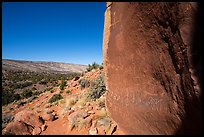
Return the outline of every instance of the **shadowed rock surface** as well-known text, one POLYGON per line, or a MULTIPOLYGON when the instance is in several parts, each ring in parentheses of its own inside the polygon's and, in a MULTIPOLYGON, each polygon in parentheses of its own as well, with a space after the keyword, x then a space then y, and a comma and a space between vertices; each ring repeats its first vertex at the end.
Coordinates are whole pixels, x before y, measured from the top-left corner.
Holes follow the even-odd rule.
POLYGON ((199 77, 201 74, 201 59, 198 55, 201 43, 195 42, 195 38, 199 41, 201 37, 196 37, 200 35, 197 28, 196 15, 199 11, 199 6, 195 3, 156 3, 158 2, 151 3, 123 2, 125 3, 115 2, 107 2, 106 6, 104 30, 103 51, 103 61, 106 79, 107 95, 106 102, 108 110, 111 116, 125 132, 127 134, 201 134, 201 90, 199 77))

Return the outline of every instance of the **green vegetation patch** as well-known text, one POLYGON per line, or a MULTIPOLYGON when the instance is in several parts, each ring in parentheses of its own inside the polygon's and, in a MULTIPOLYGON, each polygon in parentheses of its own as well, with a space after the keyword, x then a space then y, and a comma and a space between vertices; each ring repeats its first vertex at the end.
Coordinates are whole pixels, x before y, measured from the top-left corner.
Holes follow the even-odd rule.
POLYGON ((63 90, 66 85, 66 81, 64 80, 62 80, 62 83, 60 85, 60 90, 63 90))
POLYGON ((67 94, 71 94, 71 90, 67 90, 66 92, 67 94))
POLYGON ((2 105, 5 105, 11 103, 16 100, 17 100, 17 101, 21 99, 21 98, 20 94, 15 94, 9 91, 7 92, 3 92, 2 95, 2 105))
POLYGON ((89 100, 93 100, 94 101, 99 98, 105 93, 106 89, 106 87, 104 81, 104 74, 100 75, 95 79, 96 80, 91 81, 91 86, 89 90, 86 94, 86 95, 89 100))
POLYGON ((78 82, 81 88, 81 90, 85 88, 85 87, 89 87, 90 85, 90 81, 83 78, 81 78, 78 82))
POLYGON ((94 69, 98 69, 96 68, 102 69, 103 67, 104 66, 97 64, 99 63, 93 62, 92 64, 88 64, 88 69, 87 67, 86 71, 89 72, 94 69))
MULTIPOLYGON (((43 91, 48 91, 53 92, 51 88, 56 87, 54 86, 59 86, 57 83, 58 80, 70 80, 76 77, 80 77, 80 73, 72 73, 64 74, 44 73, 40 73, 32 72, 7 70, 3 70, 2 73, 2 105, 5 105, 14 102, 16 99, 17 101, 21 99, 30 97, 34 95, 38 95, 42 93, 41 91, 36 91, 38 90, 40 90, 35 87, 37 83, 41 85, 46 85, 50 84, 53 86, 43 91), (15 94, 17 93, 22 93, 20 94, 15 94)), ((61 89, 63 89, 65 85, 61 85, 61 89)))
POLYGON ((32 96, 33 94, 32 90, 30 90, 26 89, 26 91, 25 89, 21 95, 22 98, 27 98, 32 96))
POLYGON ((49 100, 48 102, 51 103, 55 102, 61 99, 63 99, 63 98, 61 94, 54 94, 49 100))

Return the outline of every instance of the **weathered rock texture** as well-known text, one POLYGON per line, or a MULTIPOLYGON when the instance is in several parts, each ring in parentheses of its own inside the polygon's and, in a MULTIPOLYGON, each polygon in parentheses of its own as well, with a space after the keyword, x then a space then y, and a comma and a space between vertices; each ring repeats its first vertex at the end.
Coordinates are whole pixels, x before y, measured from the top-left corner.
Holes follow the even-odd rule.
POLYGON ((195 16, 198 11, 198 5, 195 3, 157 3, 117 2, 107 2, 107 8, 105 14, 104 36, 103 45, 103 60, 106 78, 106 84, 108 89, 106 102, 109 112, 112 117, 127 134, 197 134, 201 133, 201 105, 200 101, 201 91, 198 77, 201 73, 199 64, 201 61, 199 56, 194 55, 199 51, 195 44, 193 37, 197 30, 192 28, 197 25, 195 16))
POLYGON ((14 121, 8 124, 8 125, 2 132, 3 135, 37 135, 41 133, 41 128, 40 128, 43 124, 44 123, 40 120, 38 115, 33 111, 28 110, 24 110, 19 112, 15 115, 14 121))

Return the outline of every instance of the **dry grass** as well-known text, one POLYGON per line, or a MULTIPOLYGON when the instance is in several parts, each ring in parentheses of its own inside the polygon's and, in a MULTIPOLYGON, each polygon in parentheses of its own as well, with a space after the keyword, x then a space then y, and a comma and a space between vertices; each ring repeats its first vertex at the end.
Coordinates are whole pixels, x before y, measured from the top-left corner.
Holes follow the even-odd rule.
POLYGON ((62 115, 66 114, 68 110, 69 110, 76 104, 78 100, 78 96, 74 95, 70 97, 68 97, 64 100, 62 100, 64 101, 60 103, 61 105, 61 115, 62 115))
POLYGON ((105 108, 103 108, 99 111, 98 118, 101 118, 109 116, 107 114, 107 110, 106 112, 105 108))
POLYGON ((83 95, 75 105, 80 108, 82 108, 86 105, 87 101, 87 98, 84 96, 83 95))
POLYGON ((66 105, 67 107, 71 107, 75 105, 76 104, 78 100, 78 96, 77 95, 73 95, 73 96, 66 99, 66 105))
POLYGON ((80 129, 85 128, 86 124, 86 123, 85 119, 81 117, 77 117, 77 118, 70 121, 69 120, 69 125, 68 125, 70 130, 73 130, 75 128, 80 129))
POLYGON ((100 109, 105 108, 105 97, 103 96, 101 97, 100 98, 96 100, 96 104, 100 109))

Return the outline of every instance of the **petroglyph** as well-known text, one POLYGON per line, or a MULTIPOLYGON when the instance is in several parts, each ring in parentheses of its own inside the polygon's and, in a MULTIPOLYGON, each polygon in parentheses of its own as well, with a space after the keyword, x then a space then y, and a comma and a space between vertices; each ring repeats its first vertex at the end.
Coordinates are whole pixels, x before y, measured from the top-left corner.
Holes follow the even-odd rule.
MULTIPOLYGON (((127 134, 174 134, 178 131, 178 127, 182 124, 180 119, 184 119, 188 106, 194 106, 190 103, 193 99, 198 100, 198 95, 200 95, 195 87, 191 78, 191 73, 189 70, 192 66, 191 62, 189 62, 191 45, 191 34, 189 30, 194 19, 193 11, 190 3, 143 3, 127 2, 121 3, 113 2, 111 6, 106 10, 105 19, 104 34, 108 34, 108 36, 104 36, 103 50, 103 59, 104 67, 107 79, 107 86, 110 91, 107 96, 107 108, 120 127, 124 129, 127 134)), ((190 129, 192 124, 186 124, 186 129, 190 129)), ((193 110, 201 107, 197 106, 198 107, 192 107, 193 110)), ((193 123, 194 127, 200 125, 193 123)), ((199 120, 194 120, 198 122, 199 124, 199 120)))

